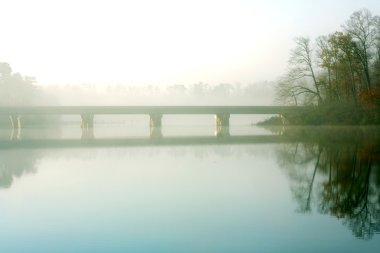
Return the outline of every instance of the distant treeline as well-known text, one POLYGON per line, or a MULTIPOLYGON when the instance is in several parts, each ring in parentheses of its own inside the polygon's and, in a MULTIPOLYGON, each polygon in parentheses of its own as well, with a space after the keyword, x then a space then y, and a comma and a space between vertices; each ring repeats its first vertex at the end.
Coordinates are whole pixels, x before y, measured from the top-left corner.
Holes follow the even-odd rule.
MULTIPOLYGON (((110 85, 106 86, 86 84, 82 85, 47 85, 45 86, 37 85, 35 78, 25 76, 14 72, 9 64, 4 62, 0 62, 0 106, 38 106, 59 105, 63 106, 74 105, 269 105, 273 103, 273 91, 274 83, 268 82, 245 84, 234 83, 236 84, 223 83, 216 85, 211 85, 206 83, 200 82, 192 84, 177 84, 165 86, 147 85, 134 86, 128 85, 110 85)), ((22 118, 24 126, 31 124, 47 123, 47 121, 54 123, 58 121, 56 117, 30 116, 22 118)), ((0 117, 0 125, 5 126, 11 124, 7 115, 0 117)))
POLYGON ((342 30, 328 35, 318 37, 313 43, 307 37, 299 37, 295 39, 296 46, 291 52, 288 71, 278 82, 275 89, 277 102, 282 104, 303 105, 315 105, 316 109, 306 114, 294 115, 288 115, 288 122, 294 124, 327 124, 331 123, 368 124, 380 124, 380 16, 374 16, 368 9, 363 9, 353 13, 344 25, 342 25, 342 30))
POLYGON ((233 84, 225 83, 221 83, 217 85, 212 85, 202 82, 191 84, 176 84, 164 86, 150 85, 125 85, 121 84, 113 85, 94 85, 90 84, 74 85, 49 85, 43 86, 37 85, 35 78, 23 76, 18 73, 14 73, 8 63, 0 62, 0 106, 41 105, 152 105, 160 105, 164 104, 169 105, 268 105, 273 103, 273 89, 274 83, 267 82, 244 84, 237 83, 233 84))
POLYGON ((27 105, 33 103, 33 101, 37 96, 35 84, 35 78, 31 77, 23 76, 19 73, 14 73, 10 65, 4 62, 0 62, 0 105, 27 105))
POLYGON ((61 105, 136 105, 269 105, 273 103, 273 91, 274 83, 268 82, 245 84, 235 84, 223 83, 216 85, 212 85, 201 82, 191 84, 176 84, 167 86, 145 85, 136 86, 124 85, 101 86, 89 85, 79 85, 51 86, 44 88, 45 93, 49 94, 50 97, 56 97, 61 105))
MULTIPOLYGON (((4 62, 0 62, 0 106, 27 106, 31 105, 42 104, 48 101, 55 103, 44 94, 36 85, 36 78, 28 76, 24 76, 17 72, 14 73, 9 63, 4 62)), ((29 116, 23 118, 23 122, 29 124, 37 124, 47 120, 41 116, 29 116)), ((0 117, 0 126, 10 126, 10 121, 8 117, 4 115, 0 117)))

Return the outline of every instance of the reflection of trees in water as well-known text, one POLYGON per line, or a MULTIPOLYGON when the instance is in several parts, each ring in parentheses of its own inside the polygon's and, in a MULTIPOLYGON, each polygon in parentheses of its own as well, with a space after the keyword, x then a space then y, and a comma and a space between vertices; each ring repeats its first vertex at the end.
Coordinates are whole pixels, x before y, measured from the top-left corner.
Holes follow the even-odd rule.
POLYGON ((317 143, 309 142, 309 143, 285 145, 283 149, 278 151, 279 164, 285 168, 291 180, 291 189, 301 212, 311 212, 311 203, 315 204, 316 208, 320 213, 329 214, 343 220, 346 225, 352 230, 354 235, 360 238, 367 239, 371 238, 375 233, 380 232, 380 143, 378 136, 354 133, 348 136, 352 141, 332 142, 328 141, 330 137, 321 135, 317 143))
POLYGON ((4 151, 0 151, 0 188, 8 188, 11 186, 14 179, 21 176, 25 173, 32 173, 36 172, 36 162, 38 157, 35 151, 29 150, 8 150, 4 151))
POLYGON ((355 145, 339 148, 333 147, 326 151, 328 157, 322 168, 328 175, 328 180, 324 181, 320 196, 323 204, 320 207, 321 211, 330 213, 337 217, 346 219, 346 223, 353 231, 356 236, 365 238, 369 238, 375 232, 380 232, 380 183, 374 178, 378 177, 379 161, 375 159, 374 146, 373 148, 355 145))
POLYGON ((277 155, 280 166, 286 169, 290 178, 292 179, 291 184, 291 190, 295 198, 300 205, 298 211, 303 212, 309 212, 311 209, 310 205, 312 194, 313 187, 318 166, 320 162, 320 157, 322 153, 317 145, 306 145, 301 143, 299 144, 291 144, 283 146, 285 148, 278 151, 277 155), (312 164, 313 162, 313 166, 309 166, 312 164))

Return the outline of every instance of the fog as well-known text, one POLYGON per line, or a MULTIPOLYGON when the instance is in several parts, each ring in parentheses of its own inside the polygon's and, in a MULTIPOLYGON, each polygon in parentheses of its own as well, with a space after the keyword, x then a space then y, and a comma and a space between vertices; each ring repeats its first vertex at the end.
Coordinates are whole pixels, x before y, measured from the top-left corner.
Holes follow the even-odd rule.
MULTIPOLYGON (((273 95, 274 83, 268 82, 245 84, 232 84, 224 83, 217 85, 212 85, 202 82, 188 85, 178 84, 165 86, 151 85, 142 86, 134 85, 120 85, 98 86, 93 84, 79 85, 53 85, 47 86, 39 85, 36 78, 28 77, 14 71, 8 63, 2 62, 0 66, 0 106, 7 106, 105 106, 174 105, 182 105, 186 106, 199 105, 272 105, 274 100, 273 95)), ((55 122, 60 118, 59 122, 63 122, 77 125, 81 124, 79 115, 49 116, 38 116, 34 115, 28 116, 22 116, 23 125, 37 125, 55 122)), ((177 125, 181 123, 214 124, 214 115, 207 115, 207 117, 197 116, 195 120, 192 116, 181 117, 165 115, 164 125, 177 125)), ((146 126, 149 122, 147 115, 125 116, 115 116, 106 116, 107 123, 124 122, 127 118, 131 124, 140 124, 146 126)), ((265 118, 265 115, 251 115, 243 120, 234 116, 232 122, 243 122, 246 126, 265 118)), ((8 114, 1 116, 0 121, 4 126, 13 123, 9 121, 8 114)), ((98 115, 95 120, 95 124, 103 122, 105 116, 98 115)))
POLYGON ((0 252, 152 252, 268 252, 375 252, 380 242, 380 0, 323 0, 317 1, 281 0, 198 0, 186 1, 164 0, 74 0, 58 1, 36 0, 1 0, 0 81, 0 252))
POLYGON ((211 85, 201 82, 189 85, 177 84, 164 86, 152 85, 141 86, 125 85, 120 84, 100 87, 92 84, 82 85, 57 85, 43 86, 39 85, 35 78, 22 75, 12 70, 11 66, 7 63, 0 63, 0 84, 2 88, 0 91, 0 104, 4 106, 40 105, 59 105, 63 106, 78 105, 189 105, 269 105, 273 104, 273 90, 274 84, 269 82, 246 84, 232 84, 224 83, 217 85, 211 85))
POLYGON ((89 84, 85 85, 57 85, 43 86, 39 85, 35 78, 22 75, 12 70, 11 66, 4 62, 0 64, 0 100, 1 105, 15 106, 20 105, 269 105, 273 103, 273 90, 274 84, 270 82, 247 84, 232 84, 224 83, 217 85, 211 85, 201 82, 189 85, 176 84, 165 86, 150 85, 144 86, 122 85, 123 84, 101 87, 89 84))
POLYGON ((153 85, 145 86, 132 86, 116 85, 101 89, 93 85, 87 85, 75 86, 71 85, 63 86, 53 86, 42 88, 41 91, 47 99, 38 101, 38 103, 47 104, 54 102, 60 105, 269 105, 273 103, 273 83, 268 83, 243 85, 235 84, 222 84, 214 86, 203 83, 198 83, 191 85, 174 85, 163 87, 153 85), (53 101, 48 98, 54 98, 53 101))

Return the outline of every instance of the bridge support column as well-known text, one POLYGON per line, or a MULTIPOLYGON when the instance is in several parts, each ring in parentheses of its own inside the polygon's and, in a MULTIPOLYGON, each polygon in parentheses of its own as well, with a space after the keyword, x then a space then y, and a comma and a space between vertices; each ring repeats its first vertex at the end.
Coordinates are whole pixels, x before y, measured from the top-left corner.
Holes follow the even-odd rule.
POLYGON ((11 115, 9 116, 13 129, 20 129, 21 127, 21 116, 19 115, 11 115))
POLYGON ((81 127, 83 129, 91 129, 93 128, 93 124, 94 116, 93 114, 81 114, 81 120, 82 118, 81 127))
POLYGON ((13 140, 19 140, 21 135, 21 116, 16 114, 12 114, 14 115, 9 115, 9 118, 11 122, 12 126, 12 130, 10 139, 13 140))
POLYGON ((160 114, 150 114, 150 138, 161 138, 162 136, 161 128, 162 124, 162 115, 160 114))
POLYGON ((226 137, 230 136, 229 129, 229 127, 217 126, 215 132, 215 136, 220 137, 226 137))
POLYGON ((161 138, 162 136, 161 127, 151 127, 150 130, 150 138, 153 139, 161 138))
POLYGON ((13 140, 19 140, 21 135, 21 116, 19 115, 10 115, 9 117, 11 122, 12 128, 10 139, 13 140))
POLYGON ((287 125, 289 123, 285 116, 283 114, 279 114, 279 116, 281 119, 282 125, 287 125))
POLYGON ((86 139, 92 139, 94 138, 93 127, 94 115, 92 114, 81 114, 81 118, 82 120, 81 124, 82 134, 81 139, 85 140, 86 139))
POLYGON ((219 137, 227 136, 231 135, 229 133, 229 121, 230 115, 228 114, 216 114, 215 116, 216 124, 216 128, 215 135, 219 137))
POLYGON ((160 128, 162 125, 162 115, 160 114, 150 114, 150 126, 151 130, 153 128, 158 128, 156 127, 160 128))
POLYGON ((230 115, 228 114, 217 114, 215 115, 216 125, 218 127, 229 127, 229 121, 230 115))

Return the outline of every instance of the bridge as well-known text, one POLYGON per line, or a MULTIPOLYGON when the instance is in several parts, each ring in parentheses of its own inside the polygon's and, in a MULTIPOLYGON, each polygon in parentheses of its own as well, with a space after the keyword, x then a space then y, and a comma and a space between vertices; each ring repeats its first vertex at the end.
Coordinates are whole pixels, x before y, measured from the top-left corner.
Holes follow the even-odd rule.
POLYGON ((151 131, 162 126, 162 119, 163 115, 215 115, 216 132, 222 135, 228 133, 230 115, 265 114, 272 114, 283 115, 287 113, 302 111, 307 109, 307 107, 297 106, 29 106, 15 106, 11 107, 0 107, 0 115, 5 116, 9 116, 13 129, 18 130, 23 127, 21 120, 23 115, 77 115, 81 117, 81 126, 83 131, 91 131, 94 125, 94 119, 95 115, 149 115, 151 131))

